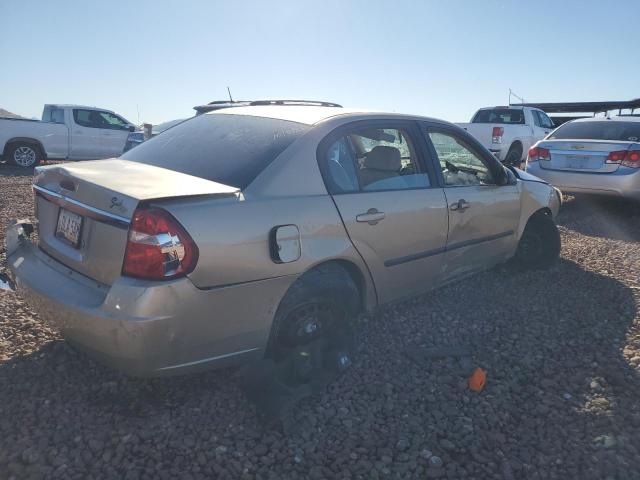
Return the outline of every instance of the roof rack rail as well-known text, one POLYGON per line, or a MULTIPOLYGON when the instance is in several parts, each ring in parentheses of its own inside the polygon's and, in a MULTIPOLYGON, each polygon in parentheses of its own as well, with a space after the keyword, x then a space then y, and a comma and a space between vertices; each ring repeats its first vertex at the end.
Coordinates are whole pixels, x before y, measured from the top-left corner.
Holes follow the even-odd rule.
POLYGON ((250 101, 248 105, 253 106, 278 105, 290 105, 313 106, 333 107, 340 108, 343 106, 336 103, 320 101, 308 100, 256 100, 254 101, 250 101))
POLYGON ((230 100, 213 101, 206 104, 193 107, 197 114, 200 114, 227 108, 246 106, 271 106, 278 105, 301 106, 312 106, 333 107, 342 108, 342 106, 338 104, 330 102, 307 100, 255 100, 251 101, 237 100, 230 101, 230 100))

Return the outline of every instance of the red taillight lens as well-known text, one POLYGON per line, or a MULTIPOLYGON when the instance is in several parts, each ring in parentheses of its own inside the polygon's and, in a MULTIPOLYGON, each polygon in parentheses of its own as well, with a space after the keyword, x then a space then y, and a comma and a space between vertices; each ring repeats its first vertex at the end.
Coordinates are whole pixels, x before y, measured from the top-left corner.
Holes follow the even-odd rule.
POLYGON ((640 150, 631 150, 627 152, 622 164, 624 166, 632 168, 640 168, 640 150))
POLYGON ((541 160, 550 160, 550 152, 548 149, 534 146, 529 149, 528 154, 528 162, 531 162, 541 160))
POLYGON ((149 209, 139 209, 135 211, 130 226, 122 271, 123 275, 146 279, 161 280, 170 279, 186 275, 194 270, 198 257, 198 248, 190 236, 178 222, 166 211, 156 208, 149 209))
POLYGON ((502 143, 502 137, 504 133, 504 128, 502 127, 493 127, 492 132, 492 143, 502 143))
POLYGON ((608 154, 606 161, 608 163, 621 163, 622 161, 625 157, 628 151, 624 150, 622 151, 613 151, 608 154))

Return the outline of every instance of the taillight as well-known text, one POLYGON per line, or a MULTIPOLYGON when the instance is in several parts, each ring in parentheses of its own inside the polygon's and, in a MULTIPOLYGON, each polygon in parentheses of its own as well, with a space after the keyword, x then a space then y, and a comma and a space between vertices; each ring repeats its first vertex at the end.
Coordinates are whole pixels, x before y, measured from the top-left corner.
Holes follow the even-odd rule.
POLYGON ((632 168, 640 168, 640 150, 630 150, 628 151, 625 150, 621 151, 614 151, 609 153, 606 160, 606 163, 620 164, 620 165, 632 168))
POLYGON ((622 161, 622 165, 632 168, 640 168, 640 150, 631 150, 627 152, 624 160, 622 161))
POLYGON ((492 143, 502 143, 502 137, 504 133, 504 128, 502 127, 493 127, 492 134, 492 143))
POLYGON ((156 208, 137 209, 134 213, 129 230, 122 271, 123 275, 145 279, 162 280, 175 278, 186 275, 194 269, 198 259, 198 248, 190 236, 172 215, 164 210, 156 208))
POLYGON ((545 148, 533 146, 529 149, 528 154, 528 162, 531 162, 541 160, 550 160, 550 151, 545 148))
POLYGON ((625 150, 621 151, 613 151, 608 154, 606 161, 606 163, 621 163, 624 158, 625 158, 627 152, 628 151, 625 150))

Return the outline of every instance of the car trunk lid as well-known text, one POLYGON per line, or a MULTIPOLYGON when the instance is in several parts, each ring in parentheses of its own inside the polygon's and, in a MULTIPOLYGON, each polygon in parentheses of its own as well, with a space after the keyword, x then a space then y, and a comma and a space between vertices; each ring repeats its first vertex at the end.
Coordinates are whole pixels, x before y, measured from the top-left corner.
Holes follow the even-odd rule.
POLYGON ((549 159, 539 161, 542 169, 554 170, 573 171, 589 173, 611 173, 617 171, 619 163, 608 163, 607 158, 611 152, 626 151, 632 146, 633 142, 598 140, 547 140, 540 143, 537 147, 549 150, 549 159))
POLYGON ((236 196, 240 192, 237 188, 163 168, 119 159, 112 159, 75 163, 68 163, 36 168, 34 183, 40 247, 47 253, 71 269, 104 284, 110 284, 120 275, 127 239, 129 223, 136 208, 142 203, 151 201, 204 195, 225 197, 236 196))

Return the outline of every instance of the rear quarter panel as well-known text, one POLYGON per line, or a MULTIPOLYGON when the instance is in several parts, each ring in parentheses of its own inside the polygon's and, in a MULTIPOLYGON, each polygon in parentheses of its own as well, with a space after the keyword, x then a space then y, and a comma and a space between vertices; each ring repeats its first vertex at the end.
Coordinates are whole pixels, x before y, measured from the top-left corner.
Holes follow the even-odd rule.
POLYGON ((66 125, 54 123, 38 121, 4 119, 0 119, 0 147, 3 153, 6 154, 6 144, 14 139, 31 139, 36 141, 43 147, 48 158, 66 158, 68 151, 68 129, 66 125))
MULTIPOLYGON (((163 202, 162 206, 178 219, 192 237, 199 249, 199 258, 196 269, 188 276, 198 288, 212 288, 286 276, 297 277, 314 266, 328 260, 344 260, 355 264, 365 276, 367 269, 349 239, 331 198, 327 195, 312 195, 271 198, 235 199, 188 199, 163 202), (271 229, 281 225, 296 225, 300 232, 301 256, 298 260, 288 263, 276 263, 271 256, 269 241, 271 229)), ((375 294, 372 290, 365 293, 365 298, 375 303, 375 294)))

